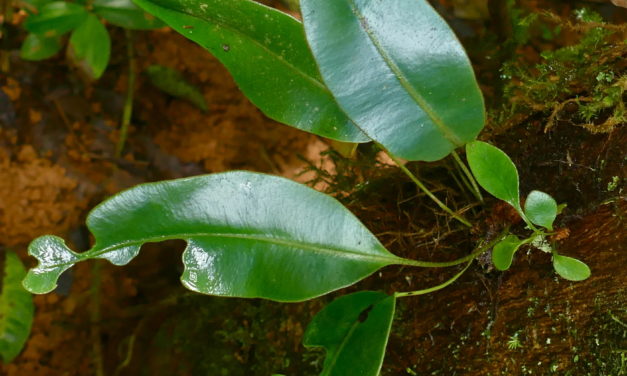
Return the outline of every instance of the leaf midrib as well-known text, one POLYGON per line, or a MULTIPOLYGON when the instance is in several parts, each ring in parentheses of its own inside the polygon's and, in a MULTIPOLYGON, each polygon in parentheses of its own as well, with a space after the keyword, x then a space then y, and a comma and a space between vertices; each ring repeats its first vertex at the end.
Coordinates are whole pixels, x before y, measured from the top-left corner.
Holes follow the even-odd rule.
MULTIPOLYGON (((327 376, 331 374, 338 360, 341 353, 348 343, 357 328, 361 323, 357 319, 351 326, 348 333, 344 337, 341 342, 338 346, 332 357, 330 360, 328 368, 326 366, 322 375, 320 376, 327 376)), ((377 303, 374 303, 370 306, 373 306, 377 303)))
POLYGON ((120 243, 100 249, 95 247, 79 256, 83 259, 93 258, 123 248, 141 245, 145 243, 177 239, 182 239, 188 241, 200 238, 218 238, 241 239, 267 243, 287 247, 307 250, 319 254, 345 258, 356 260, 366 260, 372 262, 382 263, 388 265, 402 263, 404 259, 398 257, 392 254, 389 256, 381 256, 363 253, 351 249, 335 248, 307 243, 299 242, 287 239, 254 235, 231 233, 194 233, 192 234, 179 234, 163 236, 141 238, 120 243))
POLYGON ((359 21, 359 24, 388 67, 391 69, 403 88, 407 91, 410 96, 427 115, 441 132, 447 140, 457 146, 460 146, 464 144, 460 138, 451 131, 440 117, 434 111, 423 96, 418 93, 400 68, 386 51, 376 36, 368 26, 367 20, 359 10, 354 0, 345 0, 348 2, 352 12, 359 21))

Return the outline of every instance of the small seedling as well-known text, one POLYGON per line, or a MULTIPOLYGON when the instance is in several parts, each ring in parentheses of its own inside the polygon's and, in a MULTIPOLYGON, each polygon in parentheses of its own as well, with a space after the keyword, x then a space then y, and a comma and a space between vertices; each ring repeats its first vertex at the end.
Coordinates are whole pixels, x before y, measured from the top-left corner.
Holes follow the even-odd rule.
POLYGON ((468 162, 471 169, 478 182, 483 188, 494 196, 508 203, 516 210, 532 232, 529 237, 522 239, 510 234, 495 246, 492 252, 492 259, 495 266, 498 270, 507 270, 511 265, 515 252, 523 245, 530 243, 540 250, 551 253, 553 257, 553 265, 556 272, 565 279, 573 281, 579 281, 587 279, 590 275, 590 269, 582 262, 576 259, 558 254, 557 250, 546 241, 547 237, 553 230, 553 223, 558 213, 558 206, 556 202, 549 194, 539 191, 533 191, 528 195, 523 209, 520 204, 518 172, 513 162, 503 151, 489 144, 479 141, 474 141, 466 146, 468 162))
POLYGON ((110 55, 111 45, 109 34, 103 22, 107 22, 127 29, 140 30, 151 29, 164 25, 153 16, 142 11, 129 0, 97 0, 92 3, 84 4, 65 1, 38 0, 40 1, 26 1, 26 10, 29 14, 24 24, 24 28, 29 32, 21 47, 21 57, 26 60, 44 60, 57 54, 63 47, 63 37, 70 32, 67 53, 68 58, 90 79, 95 80, 101 77, 107 67, 110 55))

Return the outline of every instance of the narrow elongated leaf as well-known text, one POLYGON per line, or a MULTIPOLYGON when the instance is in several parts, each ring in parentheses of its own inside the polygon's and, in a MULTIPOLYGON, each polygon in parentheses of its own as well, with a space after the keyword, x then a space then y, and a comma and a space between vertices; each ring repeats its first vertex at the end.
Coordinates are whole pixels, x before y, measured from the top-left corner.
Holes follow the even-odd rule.
POLYGON ((390 1, 358 0, 301 0, 301 7, 307 38, 326 84, 349 117, 369 136, 384 146, 394 154, 405 159, 431 161, 443 158, 456 148, 474 139, 484 125, 485 120, 483 99, 467 56, 453 32, 426 0, 398 0, 390 1))
POLYGON ((4 259, 0 263, 1 268, 0 303, 0 356, 4 363, 9 363, 20 353, 30 333, 34 312, 34 308, 31 294, 22 287, 21 281, 26 274, 26 270, 15 253, 6 251, 4 255, 0 255, 4 259))
POLYGON ((20 57, 25 60, 31 60, 36 61, 50 58, 60 51, 62 47, 60 36, 51 37, 47 37, 33 33, 29 33, 21 46, 20 57))
POLYGON ((78 66, 92 79, 97 79, 101 77, 105 70, 108 64, 110 55, 111 43, 108 32, 105 27, 94 14, 89 14, 81 25, 72 32, 69 45, 70 51, 70 55, 78 66))
POLYGON ((509 269, 513 260, 513 256, 522 243, 522 242, 517 236, 513 235, 509 235, 502 240, 502 241, 495 245, 492 251, 492 260, 495 267, 499 270, 503 271, 509 269))
POLYGON ((128 29, 143 30, 158 28, 165 26, 162 22, 152 15, 143 11, 129 0, 95 0, 93 3, 95 13, 109 22, 114 25, 128 29))
POLYGON ((25 29, 30 32, 50 37, 59 36, 76 28, 83 22, 87 15, 87 11, 83 6, 73 3, 62 1, 54 1, 43 6, 38 14, 32 15, 27 18, 24 24, 25 29))
POLYGON ((370 232, 346 209, 335 199, 287 179, 249 172, 229 172, 218 174, 141 185, 121 193, 100 204, 88 216, 87 225, 97 241, 91 250, 81 254, 70 251, 59 237, 46 236, 33 240, 28 252, 39 260, 39 265, 30 271, 23 285, 35 293, 45 293, 54 289, 59 274, 76 262, 90 258, 103 258, 122 266, 136 256, 142 244, 170 239, 185 239, 188 244, 183 256, 184 270, 181 282, 191 290, 207 294, 240 297, 258 297, 281 301, 299 301, 315 297, 354 283, 384 266, 405 261, 388 252, 370 232))
POLYGON ((327 352, 323 370, 320 376, 375 376, 379 375, 382 364, 395 310, 395 298, 379 292, 363 291, 341 297, 332 302, 316 315, 306 330, 303 342, 306 347, 324 347, 327 352))
POLYGON ((509 157, 501 150, 487 143, 479 141, 475 141, 466 145, 467 158, 470 168, 478 183, 488 192, 497 198, 507 202, 515 208, 522 214, 519 197, 519 184, 518 173, 516 167, 509 157))
POLYGON ((349 120, 339 107, 319 76, 313 57, 307 47, 302 24, 290 16, 249 0, 206 0, 201 2, 192 0, 134 0, 137 5, 161 19, 178 32, 207 49, 226 66, 245 95, 268 116, 278 121, 315 134, 337 140, 351 142, 366 142, 371 140, 349 120))
POLYGON ((556 201, 549 194, 535 190, 528 195, 524 206, 524 210, 527 217, 531 222, 537 225, 542 226, 550 230, 553 230, 553 223, 557 215, 558 207, 556 201))
POLYGON ((205 99, 201 91, 190 83, 177 71, 171 68, 159 65, 151 65, 145 70, 152 84, 164 92, 175 97, 185 99, 192 103, 203 111, 207 111, 208 107, 205 99))
POLYGON ((573 281, 581 281, 587 279, 591 274, 590 268, 586 264, 579 260, 574 258, 560 255, 554 253, 553 260, 553 265, 555 270, 559 275, 568 280, 573 281))

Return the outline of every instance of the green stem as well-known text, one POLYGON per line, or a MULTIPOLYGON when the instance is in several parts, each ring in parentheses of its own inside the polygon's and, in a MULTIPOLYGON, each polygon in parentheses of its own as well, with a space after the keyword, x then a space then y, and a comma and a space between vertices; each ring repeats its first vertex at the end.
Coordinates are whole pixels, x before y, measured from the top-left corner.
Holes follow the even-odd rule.
POLYGON ((472 190, 474 195, 476 196, 479 201, 483 203, 484 201, 483 197, 481 193, 478 185, 473 175, 469 169, 466 165, 461 159, 455 150, 452 153, 454 159, 462 171, 466 176, 472 186, 472 190))
POLYGON ((471 266, 472 260, 470 260, 463 269, 451 278, 443 283, 439 285, 424 289, 408 292, 398 292, 394 294, 395 298, 398 298, 414 296, 427 294, 436 291, 440 290, 448 286, 457 280, 460 276, 464 274, 466 270, 471 266))
POLYGON ((611 311, 608 311, 608 313, 613 320, 619 324, 627 328, 627 324, 626 324, 617 317, 614 315, 613 315, 611 311))
POLYGON ((399 264, 410 266, 421 267, 446 267, 455 266, 467 262, 474 260, 477 256, 483 253, 494 246, 504 238, 509 232, 509 228, 506 228, 501 234, 489 242, 473 251, 472 253, 464 257, 448 262, 430 262, 420 261, 408 259, 400 259, 403 261, 399 264))
POLYGON ((525 214, 523 209, 519 206, 518 207, 514 206, 518 213, 529 228, 529 229, 533 231, 534 235, 539 234, 546 235, 544 231, 535 227, 535 225, 529 220, 525 214))
POLYGON ((92 278, 90 290, 91 301, 90 310, 90 330, 94 362, 95 374, 97 376, 104 376, 104 365, 102 355, 102 349, 100 329, 101 321, 101 313, 100 309, 101 305, 100 293, 101 283, 101 264, 100 260, 94 260, 92 268, 92 278))
POLYGON ((125 29, 125 33, 127 42, 127 56, 129 64, 128 80, 127 85, 127 91, 123 113, 119 139, 116 146, 115 157, 120 159, 126 141, 131 118, 132 117, 134 89, 136 70, 136 66, 134 53, 132 33, 130 29, 125 29))
POLYGON ((380 148, 387 153, 387 154, 408 177, 433 201, 443 210, 460 222, 469 227, 472 227, 472 224, 462 217, 456 213, 437 198, 416 176, 404 166, 402 162, 391 153, 388 151, 381 145, 377 143, 380 148))

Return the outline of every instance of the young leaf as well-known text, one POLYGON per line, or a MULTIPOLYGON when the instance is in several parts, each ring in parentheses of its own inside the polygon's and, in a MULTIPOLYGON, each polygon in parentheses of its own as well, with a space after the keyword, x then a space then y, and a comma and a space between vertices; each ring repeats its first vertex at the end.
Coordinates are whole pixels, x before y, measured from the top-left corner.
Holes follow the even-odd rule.
POLYGON ((21 59, 35 61, 47 59, 59 52, 62 47, 61 38, 57 36, 53 37, 46 37, 42 35, 31 33, 29 33, 21 46, 20 55, 21 59))
POLYGON ((395 298, 379 292, 367 291, 362 291, 337 298, 317 314, 307 328, 303 340, 304 345, 308 347, 323 347, 327 352, 323 370, 321 376, 375 376, 379 375, 382 364, 395 310, 395 298))
POLYGON ((483 99, 467 56, 453 32, 426 0, 404 0, 384 1, 362 0, 301 0, 301 7, 307 38, 324 80, 338 102, 351 119, 368 135, 396 155, 405 159, 432 161, 443 158, 456 148, 474 139, 484 125, 485 119, 483 99))
POLYGON ((9 363, 20 353, 30 333, 34 313, 34 309, 31 294, 22 287, 20 282, 26 274, 24 267, 15 253, 6 251, 2 257, 5 260, 0 261, 1 282, 0 287, 0 356, 4 363, 9 363))
POLYGON ((26 288, 35 293, 45 293, 54 289, 59 274, 76 262, 92 258, 103 258, 122 266, 136 256, 142 244, 170 239, 187 240, 187 247, 183 255, 184 271, 181 282, 190 290, 213 295, 254 298, 259 297, 279 301, 300 301, 312 298, 352 284, 385 266, 405 261, 388 252, 365 226, 335 199, 302 185, 283 178, 248 172, 229 172, 140 185, 118 194, 97 206, 88 216, 86 224, 96 239, 92 249, 80 254, 70 251, 58 237, 46 236, 33 240, 28 252, 39 260, 39 265, 30 271, 24 282, 26 288))
POLYGON ((73 31, 70 38, 69 47, 70 54, 76 65, 92 79, 97 79, 101 77, 109 62, 111 43, 108 32, 105 27, 94 14, 89 14, 81 25, 73 31))
POLYGON ((511 265, 513 258, 514 254, 522 243, 522 242, 517 236, 513 235, 509 235, 501 241, 495 245, 492 251, 492 261, 496 269, 503 271, 508 269, 511 265))
POLYGON ((126 29, 141 30, 145 30, 163 27, 163 23, 152 15, 143 11, 129 0, 95 0, 93 3, 94 11, 97 15, 103 18, 112 24, 126 29))
POLYGON ((535 224, 546 228, 549 230, 553 230, 553 223, 557 215, 558 209, 556 201, 548 194, 540 191, 534 190, 527 197, 524 207, 525 214, 530 221, 535 224))
POLYGON ((62 1, 56 1, 45 5, 41 8, 39 13, 28 17, 24 24, 25 29, 32 33, 43 35, 47 37, 59 36, 72 30, 79 26, 84 21, 87 16, 87 11, 83 6, 73 3, 62 1))
POLYGON ((366 142, 371 140, 347 118, 319 76, 313 57, 307 47, 302 24, 290 16, 250 0, 207 0, 200 2, 185 0, 134 0, 137 5, 161 19, 178 32, 207 49, 226 66, 245 95, 269 117, 302 130, 332 139, 350 142, 366 142))
POLYGON ((159 65, 151 65, 145 70, 152 84, 159 89, 166 93, 175 97, 185 99, 204 111, 208 110, 207 103, 201 91, 185 80, 185 79, 179 72, 171 68, 159 65))
POLYGON ((555 270, 559 275, 568 280, 573 281, 581 281, 586 279, 592 274, 588 266, 580 260, 573 258, 556 254, 553 254, 553 265, 555 270))
POLYGON ((479 141, 474 141, 466 145, 467 158, 470 168, 478 183, 488 192, 497 198, 507 202, 520 212, 522 212, 519 199, 519 184, 518 173, 516 167, 509 157, 501 150, 489 144, 479 141))

